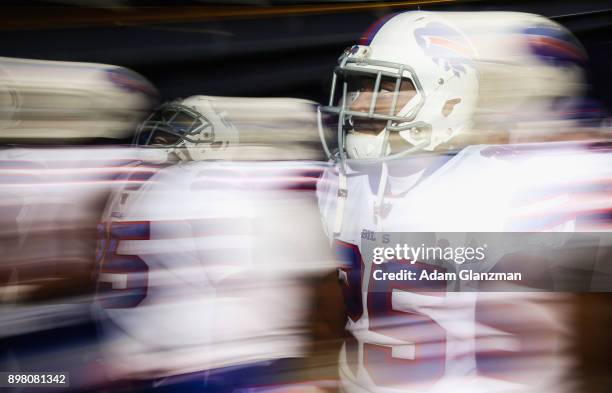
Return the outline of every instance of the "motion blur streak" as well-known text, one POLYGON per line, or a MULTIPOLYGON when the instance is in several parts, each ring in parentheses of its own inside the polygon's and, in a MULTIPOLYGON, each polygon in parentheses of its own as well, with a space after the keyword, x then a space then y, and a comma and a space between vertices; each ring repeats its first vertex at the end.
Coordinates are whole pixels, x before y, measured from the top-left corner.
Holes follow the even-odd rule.
MULTIPOLYGON (((379 2, 352 4, 324 4, 285 6, 258 6, 252 7, 243 5, 239 7, 179 7, 175 8, 163 7, 129 8, 115 7, 112 12, 101 10, 82 9, 76 16, 66 13, 61 8, 57 11, 50 9, 45 10, 46 18, 19 19, 18 23, 13 23, 11 18, 7 18, 6 22, 0 26, 0 30, 11 30, 57 28, 122 24, 171 23, 241 18, 275 17, 323 13, 350 12, 381 9, 387 10, 391 7, 412 7, 423 5, 453 3, 458 0, 416 0, 418 1, 379 2), (53 14, 53 17, 49 17, 49 13, 53 14)), ((29 14, 36 15, 39 9, 33 8, 29 14)), ((19 11, 21 16, 25 7, 20 7, 19 11)))
POLYGON ((0 140, 4 143, 51 143, 66 143, 69 137, 72 144, 77 138, 83 142, 96 138, 119 139, 131 136, 135 126, 150 110, 157 102, 158 94, 155 88, 142 76, 126 68, 102 64, 48 61, 0 57, 0 140))

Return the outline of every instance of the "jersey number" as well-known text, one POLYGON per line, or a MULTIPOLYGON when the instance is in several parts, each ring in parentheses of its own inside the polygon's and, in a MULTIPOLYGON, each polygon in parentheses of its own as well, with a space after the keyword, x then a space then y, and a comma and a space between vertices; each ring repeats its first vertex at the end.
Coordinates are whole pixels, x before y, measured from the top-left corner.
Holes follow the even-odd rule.
MULTIPOLYGON (((391 386, 410 382, 434 383, 445 374, 446 331, 436 322, 426 315, 407 308, 400 310, 393 303, 393 293, 400 291, 415 293, 421 296, 445 297, 446 281, 404 281, 368 279, 366 297, 368 316, 368 329, 387 337, 391 340, 395 339, 407 344, 390 346, 365 343, 363 350, 364 365, 371 379, 379 386, 391 386)), ((364 262, 357 246, 337 240, 334 246, 336 257, 344 265, 341 269, 341 275, 344 280, 344 294, 349 318, 355 323, 363 314, 363 304, 364 262)), ((419 263, 411 264, 398 261, 390 261, 379 265, 373 265, 373 269, 379 269, 386 273, 394 273, 404 270, 412 271, 419 275, 422 270, 431 270, 431 266, 419 263)))
POLYGON ((124 255, 117 252, 122 240, 150 240, 150 223, 145 221, 140 222, 112 222, 107 225, 101 224, 98 229, 99 242, 96 254, 96 260, 99 267, 98 294, 98 299, 104 308, 129 308, 138 306, 145 298, 147 294, 148 276, 148 267, 142 259, 135 255, 124 255))

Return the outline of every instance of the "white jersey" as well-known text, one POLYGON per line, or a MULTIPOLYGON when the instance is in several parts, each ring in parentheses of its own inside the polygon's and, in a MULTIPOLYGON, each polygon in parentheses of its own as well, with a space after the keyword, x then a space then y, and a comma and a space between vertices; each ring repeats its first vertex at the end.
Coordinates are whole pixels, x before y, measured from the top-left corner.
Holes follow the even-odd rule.
POLYGON ((65 147, 48 146, 44 147, 8 147, 0 150, 0 252, 2 256, 0 267, 0 338, 15 350, 15 356, 2 357, 0 369, 15 372, 25 368, 46 370, 61 369, 87 378, 75 378, 70 384, 76 389, 87 389, 101 381, 101 373, 91 373, 92 359, 98 359, 99 355, 90 328, 91 319, 92 283, 96 242, 96 228, 111 191, 123 182, 119 178, 127 175, 132 168, 128 163, 136 161, 148 164, 164 160, 166 155, 155 149, 138 149, 115 146, 75 146, 65 147), (63 336, 69 331, 77 334, 53 346, 47 332, 56 332, 63 336), (27 351, 20 350, 20 341, 12 338, 28 335, 27 351))
MULTIPOLYGON (((0 249, 3 259, 1 269, 8 281, 0 283, 5 289, 4 304, 21 303, 30 295, 29 291, 36 289, 54 280, 78 276, 89 277, 93 266, 93 253, 96 241, 95 230, 106 201, 112 189, 118 185, 117 178, 128 169, 125 164, 135 161, 162 160, 158 151, 115 147, 8 147, 0 150, 0 249)), ((3 330, 0 335, 22 334, 33 331, 70 324, 79 319, 89 317, 89 312, 77 300, 66 304, 45 304, 8 306, 1 309, 3 330)), ((79 282, 74 285, 86 286, 85 282, 79 282)))
POLYGON ((345 298, 348 314, 347 330, 350 334, 340 354, 340 375, 344 390, 350 393, 537 391, 561 391, 561 376, 568 372, 568 359, 560 354, 567 338, 564 305, 565 295, 557 293, 502 293, 446 292, 446 282, 439 292, 428 292, 423 288, 377 281, 372 278, 373 262, 365 253, 368 243, 378 241, 376 232, 492 232, 515 231, 573 231, 590 211, 600 209, 610 212, 612 205, 605 188, 612 176, 612 159, 609 147, 592 144, 553 143, 541 145, 494 146, 471 146, 454 155, 417 157, 390 161, 385 165, 353 163, 342 176, 338 167, 327 169, 318 186, 320 211, 337 256, 345 264, 339 274, 345 285, 345 298), (386 177, 384 193, 379 192, 382 177, 386 177))
POLYGON ((131 187, 119 192, 110 200, 105 214, 100 245, 100 305, 103 309, 104 347, 107 365, 114 377, 157 378, 275 359, 302 356, 306 340, 303 321, 309 299, 304 278, 333 268, 332 258, 325 253, 325 240, 320 227, 313 190, 316 179, 309 172, 320 172, 320 165, 286 162, 268 163, 188 162, 164 168, 152 175, 144 185, 131 187))

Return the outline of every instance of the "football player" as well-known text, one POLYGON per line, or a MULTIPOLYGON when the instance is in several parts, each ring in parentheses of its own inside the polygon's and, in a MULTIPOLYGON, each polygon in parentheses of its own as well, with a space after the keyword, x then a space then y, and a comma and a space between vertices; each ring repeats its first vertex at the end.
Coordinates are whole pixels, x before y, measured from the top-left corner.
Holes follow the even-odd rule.
POLYGON ((95 331, 89 307, 96 286, 92 278, 97 224, 118 176, 132 170, 126 164, 136 160, 152 163, 165 159, 160 153, 152 150, 143 151, 116 145, 103 147, 98 142, 126 138, 150 111, 159 97, 156 88, 140 74, 122 67, 104 64, 48 61, 1 57, 0 62, 0 173, 0 247, 2 258, 0 265, 0 341, 0 370, 13 372, 28 370, 66 371, 72 373, 71 388, 79 389, 96 382, 95 375, 87 371, 91 369, 91 360, 98 357, 95 331), (87 146, 82 144, 94 141, 99 144, 87 146))
MULTIPOLYGON (((386 16, 370 27, 359 43, 343 52, 334 71, 329 105, 320 109, 320 133, 334 167, 326 170, 318 185, 319 206, 327 233, 342 267, 339 273, 344 291, 348 335, 339 357, 342 390, 352 393, 522 391, 559 391, 568 372, 568 359, 560 350, 567 342, 568 313, 561 312, 567 299, 561 294, 481 293, 457 292, 450 282, 440 281, 435 289, 414 283, 373 280, 374 265, 367 249, 386 240, 381 233, 440 232, 568 231, 579 230, 590 212, 612 208, 599 179, 610 179, 611 158, 600 144, 589 142, 503 145, 513 141, 550 140, 551 125, 558 141, 573 127, 560 128, 558 109, 582 91, 582 65, 586 59, 583 49, 566 29, 543 17, 529 14, 500 12, 464 13, 407 12, 386 16), (328 125, 336 136, 336 147, 329 143, 328 125)), ((383 264, 390 273, 400 265, 398 261, 383 264)), ((416 270, 428 269, 417 263, 416 270)))
MULTIPOLYGON (((273 162, 253 161, 253 157, 275 159, 269 154, 253 154, 254 145, 244 149, 238 144, 239 134, 212 97, 196 96, 163 105, 140 126, 135 139, 137 145, 166 150, 169 156, 179 159, 173 165, 137 173, 126 180, 126 187, 109 201, 100 230, 99 253, 99 316, 105 356, 105 368, 119 389, 129 386, 146 391, 184 391, 231 392, 248 389, 300 390, 305 382, 303 357, 309 349, 309 325, 307 319, 311 298, 310 282, 322 273, 333 269, 333 259, 327 254, 313 195, 314 178, 307 173, 320 173, 320 165, 290 161, 273 162)), ((314 112, 310 104, 310 116, 314 125, 314 112)), ((321 323, 312 325, 314 335, 321 323)))

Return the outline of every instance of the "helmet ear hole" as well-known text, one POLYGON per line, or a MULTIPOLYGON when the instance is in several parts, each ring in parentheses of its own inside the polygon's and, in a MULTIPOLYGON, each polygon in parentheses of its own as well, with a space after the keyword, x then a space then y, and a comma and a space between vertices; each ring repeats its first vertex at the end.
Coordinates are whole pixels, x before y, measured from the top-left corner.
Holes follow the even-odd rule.
POLYGON ((444 104, 441 112, 444 117, 448 117, 452 112, 454 109, 455 105, 459 104, 461 102, 461 98, 456 98, 448 100, 447 100, 444 104))

